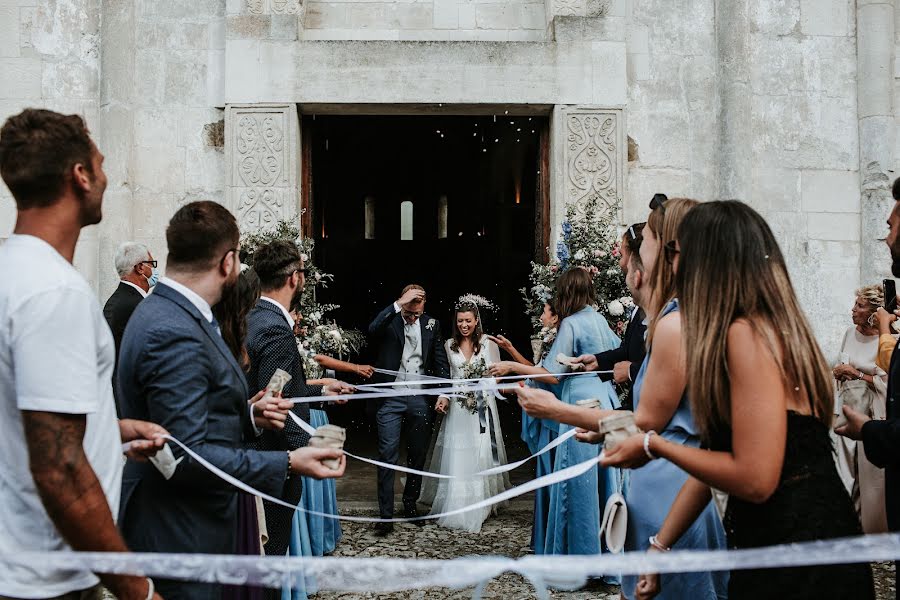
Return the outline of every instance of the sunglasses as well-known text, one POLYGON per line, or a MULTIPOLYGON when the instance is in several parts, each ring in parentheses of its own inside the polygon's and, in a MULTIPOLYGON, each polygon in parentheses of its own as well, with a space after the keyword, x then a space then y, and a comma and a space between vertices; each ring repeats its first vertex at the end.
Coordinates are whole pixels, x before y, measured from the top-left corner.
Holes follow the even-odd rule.
POLYGON ((652 211, 658 208, 663 215, 665 212, 665 204, 668 200, 668 197, 664 194, 658 193, 654 195, 649 204, 649 207, 652 211))
POLYGON ((666 262, 670 264, 674 262, 676 256, 680 254, 680 250, 676 246, 676 241, 671 241, 664 245, 664 254, 666 262))
POLYGON ((145 264, 149 265, 153 268, 157 268, 158 266, 158 261, 154 260, 145 260, 147 261, 142 261, 137 264, 145 264))

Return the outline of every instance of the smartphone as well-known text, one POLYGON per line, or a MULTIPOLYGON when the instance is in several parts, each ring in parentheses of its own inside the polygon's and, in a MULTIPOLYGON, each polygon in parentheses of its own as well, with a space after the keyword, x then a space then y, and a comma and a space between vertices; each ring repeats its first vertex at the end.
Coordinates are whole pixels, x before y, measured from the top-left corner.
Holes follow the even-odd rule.
POLYGON ((887 312, 892 313, 897 309, 897 300, 896 285, 894 279, 886 279, 883 281, 884 297, 884 307, 887 312))

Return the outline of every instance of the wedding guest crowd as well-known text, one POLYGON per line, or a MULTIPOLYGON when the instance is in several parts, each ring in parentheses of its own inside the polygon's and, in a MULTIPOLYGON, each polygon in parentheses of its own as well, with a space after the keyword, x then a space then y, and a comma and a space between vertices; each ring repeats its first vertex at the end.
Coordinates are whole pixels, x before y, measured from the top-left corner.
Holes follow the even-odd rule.
MULTIPOLYGON (((369 325, 379 345, 377 369, 318 354, 312 358, 321 366, 384 382, 428 376, 464 379, 473 360, 483 357, 489 376, 528 375, 532 383, 515 389, 523 414, 522 436, 532 453, 577 427, 578 434, 536 459, 538 477, 593 459, 598 468, 536 491, 531 545, 536 554, 597 554, 607 551, 598 534, 606 499, 622 493, 627 501, 626 551, 745 549, 900 529, 900 416, 894 396, 900 385, 900 357, 883 286, 869 285, 856 290, 852 321, 830 370, 795 294, 781 250, 764 218, 739 201, 699 202, 655 194, 645 222, 629 226, 622 235, 620 265, 635 306, 621 341, 597 309, 592 272, 576 267, 562 273, 541 318, 547 337, 531 362, 503 336, 484 336, 478 305, 457 304, 452 340, 444 345, 439 323, 424 312, 426 296, 422 286, 411 285, 369 325), (600 453, 603 420, 633 417, 634 433, 600 453), (721 513, 714 499, 719 492, 729 495, 721 513), (514 360, 499 361, 498 347, 514 360)), ((334 480, 345 472, 343 451, 308 447, 309 436, 290 415, 317 427, 327 424, 327 396, 354 391, 338 380, 308 375, 296 336, 297 312, 305 283, 305 259, 294 242, 275 241, 256 249, 250 266, 240 264, 240 234, 234 215, 214 201, 189 202, 176 212, 166 227, 167 267, 163 278, 148 247, 130 241, 117 249, 114 263, 121 282, 102 310, 89 285, 71 265, 81 228, 100 222, 106 181, 102 157, 80 117, 29 108, 6 121, 0 132, 0 174, 17 202, 16 230, 0 250, 0 388, 2 392, 0 518, 0 555, 39 549, 321 556, 333 551, 342 533, 338 522, 239 493, 203 466, 200 459, 277 499, 324 515, 337 514, 334 480), (280 392, 266 389, 279 369, 290 377, 280 392), (337 471, 322 463, 338 459, 337 471)), ((872 571, 866 563, 622 577, 624 598, 874 598, 872 571)), ((216 584, 53 569, 39 563, 0 572, 0 599, 33 597, 36 583, 45 598, 100 598, 102 584, 120 599, 305 598, 316 582, 285 590, 224 588, 216 584)), ((380 460, 397 464, 403 423, 408 427, 409 467, 423 469, 434 416, 430 396, 401 396, 376 404, 380 460)), ((436 452, 458 449, 478 431, 477 452, 456 452, 455 475, 495 464, 496 402, 486 402, 489 428, 477 431, 482 416, 442 396, 435 406, 448 415, 436 452)), ((887 239, 894 276, 900 276, 900 184, 897 180, 887 239)), ((394 470, 378 469, 379 515, 394 517, 394 470)), ((417 519, 421 477, 409 474, 403 496, 403 516, 417 519)), ((450 507, 436 500, 462 485, 427 491, 437 513, 450 507)), ((458 518, 455 525, 477 532, 489 509, 473 524, 458 518)), ((382 521, 374 533, 389 536, 394 525, 382 521)))

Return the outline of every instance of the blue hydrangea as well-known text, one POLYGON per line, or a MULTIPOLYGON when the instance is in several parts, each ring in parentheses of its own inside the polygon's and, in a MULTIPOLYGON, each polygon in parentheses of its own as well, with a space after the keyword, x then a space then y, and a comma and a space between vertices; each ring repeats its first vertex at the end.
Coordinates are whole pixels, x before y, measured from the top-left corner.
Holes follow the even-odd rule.
POLYGON ((557 257, 560 263, 560 268, 564 270, 566 269, 570 257, 568 245, 564 241, 560 240, 557 244, 557 257))
POLYGON ((572 227, 571 223, 567 220, 563 221, 561 226, 562 230, 563 238, 564 240, 569 241, 570 237, 571 237, 572 227))

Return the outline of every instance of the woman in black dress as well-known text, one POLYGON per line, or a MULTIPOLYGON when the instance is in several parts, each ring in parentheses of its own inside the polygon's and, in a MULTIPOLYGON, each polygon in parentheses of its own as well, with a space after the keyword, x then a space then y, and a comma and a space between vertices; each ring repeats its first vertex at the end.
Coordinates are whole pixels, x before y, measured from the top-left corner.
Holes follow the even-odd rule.
MULTIPOLYGON (((676 268, 688 379, 693 416, 709 450, 685 447, 665 440, 651 432, 635 435, 608 451, 603 466, 639 467, 655 458, 672 461, 690 474, 658 533, 650 539, 651 551, 667 551, 709 502, 711 486, 730 494, 724 524, 730 548, 740 549, 861 534, 858 518, 834 465, 829 430, 832 421, 833 395, 831 374, 793 290, 781 252, 765 220, 749 206, 736 201, 705 203, 691 210, 680 226, 676 243, 667 248, 667 257, 676 268)), ((746 598, 874 598, 871 568, 864 564, 732 571, 728 591, 731 600, 746 598)), ((657 575, 644 575, 637 586, 637 598, 651 598, 661 590, 657 575)))

